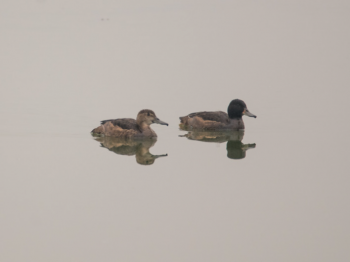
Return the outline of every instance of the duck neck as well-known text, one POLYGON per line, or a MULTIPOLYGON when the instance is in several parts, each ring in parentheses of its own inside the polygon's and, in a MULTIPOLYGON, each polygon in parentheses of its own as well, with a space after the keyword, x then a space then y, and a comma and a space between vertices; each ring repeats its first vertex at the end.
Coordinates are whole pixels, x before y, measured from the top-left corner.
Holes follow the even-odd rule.
POLYGON ((242 117, 238 117, 236 118, 230 118, 230 127, 231 125, 233 129, 237 129, 238 130, 243 129, 245 128, 244 123, 242 117))
POLYGON ((140 129, 141 133, 142 132, 146 131, 150 129, 150 127, 147 123, 143 122, 139 122, 141 123, 138 123, 138 125, 140 129))
POLYGON ((151 129, 150 125, 144 122, 141 122, 139 125, 140 131, 147 136, 147 135, 151 136, 155 136, 155 132, 151 129))

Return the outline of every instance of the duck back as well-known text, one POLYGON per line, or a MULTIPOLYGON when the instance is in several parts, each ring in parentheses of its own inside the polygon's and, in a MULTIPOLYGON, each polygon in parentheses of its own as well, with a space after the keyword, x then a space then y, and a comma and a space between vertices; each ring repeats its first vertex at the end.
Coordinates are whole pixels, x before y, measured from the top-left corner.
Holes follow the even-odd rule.
POLYGON ((114 126, 118 126, 123 129, 130 130, 140 131, 138 126, 136 120, 131 118, 123 118, 121 119, 117 119, 105 120, 101 121, 101 125, 103 125, 107 123, 107 122, 111 122, 114 126))
POLYGON ((230 123, 230 120, 227 114, 227 113, 220 111, 212 112, 202 111, 204 112, 200 112, 192 113, 186 116, 182 117, 180 117, 181 122, 180 126, 192 128, 197 129, 204 129, 208 130, 223 129, 230 123))

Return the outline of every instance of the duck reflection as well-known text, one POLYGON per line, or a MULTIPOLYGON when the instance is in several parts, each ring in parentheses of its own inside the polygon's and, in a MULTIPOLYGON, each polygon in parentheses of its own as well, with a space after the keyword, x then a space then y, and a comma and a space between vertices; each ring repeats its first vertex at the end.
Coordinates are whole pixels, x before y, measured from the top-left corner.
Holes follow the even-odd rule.
POLYGON ((95 137, 95 140, 101 143, 101 147, 107 148, 109 150, 117 154, 130 156, 135 155, 137 163, 143 165, 152 165, 155 161, 158 158, 167 156, 167 154, 158 155, 154 155, 149 152, 149 149, 156 143, 157 139, 133 140, 127 140, 118 138, 108 137, 95 137))
POLYGON ((239 131, 221 132, 210 132, 190 131, 186 134, 182 136, 189 139, 203 142, 207 142, 222 143, 227 141, 226 150, 227 148, 227 157, 231 159, 242 159, 246 157, 246 151, 249 149, 255 148, 257 144, 243 144, 242 142, 244 135, 244 130, 239 131))

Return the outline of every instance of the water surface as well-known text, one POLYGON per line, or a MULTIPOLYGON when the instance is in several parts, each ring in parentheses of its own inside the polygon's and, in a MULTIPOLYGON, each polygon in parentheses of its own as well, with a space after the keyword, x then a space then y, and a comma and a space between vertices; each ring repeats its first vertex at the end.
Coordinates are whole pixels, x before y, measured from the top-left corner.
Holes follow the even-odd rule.
POLYGON ((297 261, 345 261, 349 260, 349 135, 348 107, 349 65, 349 5, 343 1, 325 3, 289 1, 282 3, 271 1, 263 3, 233 1, 229 2, 191 1, 164 2, 154 1, 80 2, 28 1, 21 3, 6 1, 1 4, 1 40, 0 153, 0 233, 0 261, 297 261), (246 129, 243 135, 202 134, 180 130, 178 117, 197 111, 226 111, 229 102, 236 98, 243 99, 258 118, 244 118, 246 129), (169 123, 169 127, 157 125, 152 126, 159 136, 156 142, 126 144, 106 138, 94 138, 89 133, 103 119, 133 117, 144 108, 153 109, 159 118, 169 123))

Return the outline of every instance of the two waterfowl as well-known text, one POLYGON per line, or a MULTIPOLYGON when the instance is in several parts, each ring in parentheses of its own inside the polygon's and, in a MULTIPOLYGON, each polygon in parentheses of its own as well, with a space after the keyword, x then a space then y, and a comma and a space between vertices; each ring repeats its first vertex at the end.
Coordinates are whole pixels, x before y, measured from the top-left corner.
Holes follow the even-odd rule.
POLYGON ((243 115, 256 118, 254 114, 250 113, 246 106, 245 102, 239 99, 231 100, 226 113, 221 111, 211 112, 200 112, 192 113, 186 116, 180 118, 180 128, 186 130, 241 130, 245 128, 242 118, 243 115))
MULTIPOLYGON (((181 129, 188 130, 221 131, 243 130, 245 128, 242 118, 243 115, 256 118, 254 114, 250 113, 244 101, 236 99, 230 102, 226 113, 221 111, 211 112, 196 112, 180 118, 181 123, 180 124, 181 129)), ((160 120, 152 110, 144 109, 139 112, 136 119, 126 118, 105 120, 101 121, 101 125, 91 131, 94 136, 102 136, 115 137, 127 139, 142 138, 156 138, 157 136, 155 132, 151 129, 150 125, 154 123, 168 126, 168 124, 160 120)))
POLYGON ((156 138, 157 134, 151 129, 150 125, 154 123, 168 126, 168 124, 160 120, 153 111, 148 109, 144 109, 139 112, 136 119, 126 118, 105 120, 101 121, 101 125, 91 131, 92 135, 101 136, 115 137, 127 139, 142 138, 156 138))

